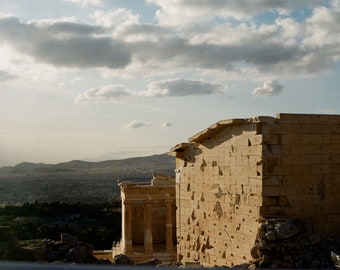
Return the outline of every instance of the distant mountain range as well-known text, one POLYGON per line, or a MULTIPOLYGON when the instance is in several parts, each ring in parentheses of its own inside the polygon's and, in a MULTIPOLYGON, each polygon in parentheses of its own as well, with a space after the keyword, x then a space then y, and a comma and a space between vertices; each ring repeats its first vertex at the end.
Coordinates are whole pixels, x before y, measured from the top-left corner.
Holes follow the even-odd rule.
POLYGON ((175 162, 175 158, 165 154, 142 157, 130 158, 119 160, 112 160, 97 162, 89 162, 77 160, 55 164, 34 163, 24 162, 14 166, 8 166, 0 168, 0 204, 4 205, 37 201, 42 202, 61 201, 76 202, 106 201, 119 197, 119 191, 116 181, 119 180, 137 182, 146 181, 150 181, 153 173, 163 173, 174 177, 175 162))
POLYGON ((36 174, 45 173, 70 172, 99 170, 108 171, 121 171, 125 175, 126 170, 131 170, 135 172, 139 171, 140 172, 151 171, 149 172, 158 171, 167 172, 173 174, 175 167, 175 158, 164 153, 159 155, 155 155, 143 157, 137 157, 118 160, 111 160, 96 162, 91 162, 76 160, 55 164, 36 163, 26 162, 21 163, 14 166, 8 166, 0 168, 0 174, 25 174, 38 173, 36 174))

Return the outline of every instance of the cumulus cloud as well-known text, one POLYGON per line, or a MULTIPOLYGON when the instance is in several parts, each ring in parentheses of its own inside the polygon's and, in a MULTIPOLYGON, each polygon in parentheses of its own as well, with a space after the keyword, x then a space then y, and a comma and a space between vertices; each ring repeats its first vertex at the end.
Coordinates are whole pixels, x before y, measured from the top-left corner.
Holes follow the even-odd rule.
POLYGON ((260 97, 275 96, 279 94, 283 89, 284 87, 279 81, 275 80, 269 80, 265 82, 264 82, 262 87, 255 88, 252 93, 255 97, 260 97))
POLYGON ((320 4, 320 0, 304 0, 296 1, 292 0, 282 1, 260 0, 256 1, 240 0, 219 0, 215 1, 197 0, 193 1, 181 0, 166 1, 160 0, 148 0, 148 2, 158 5, 160 8, 156 15, 157 18, 161 24, 182 26, 186 23, 205 20, 208 20, 213 17, 232 18, 239 20, 250 18, 260 13, 269 12, 276 12, 280 14, 287 14, 291 10, 302 5, 309 7, 312 7, 320 4))
POLYGON ((122 24, 124 25, 137 24, 139 23, 139 16, 134 14, 131 11, 121 8, 118 9, 109 11, 99 10, 95 11, 91 16, 91 18, 95 20, 97 24, 102 25, 109 28, 110 27, 115 27, 122 24))
POLYGON ((223 87, 222 85, 215 83, 210 83, 202 81, 194 80, 179 79, 170 80, 158 81, 150 83, 147 90, 140 93, 141 96, 146 97, 157 97, 174 96, 181 97, 185 96, 204 95, 210 95, 220 93, 222 93, 223 87))
POLYGON ((98 6, 103 6, 103 0, 64 0, 66 1, 83 6, 91 6, 89 5, 98 6))
POLYGON ((123 127, 127 129, 132 129, 143 128, 152 124, 141 121, 135 120, 131 122, 125 126, 123 127))
POLYGON ((131 55, 122 42, 105 36, 98 36, 98 27, 94 27, 78 22, 61 22, 51 21, 48 23, 40 23, 36 21, 29 23, 21 23, 18 18, 12 17, 2 17, 0 20, 0 36, 3 42, 7 43, 19 51, 33 57, 38 61, 48 63, 57 66, 84 68, 97 67, 122 68, 129 64, 131 60, 131 55))
POLYGON ((122 85, 109 85, 98 88, 92 88, 77 96, 75 100, 76 103, 79 103, 87 101, 97 101, 108 102, 130 97, 156 98, 161 97, 173 96, 182 97, 186 96, 209 95, 218 94, 223 93, 225 87, 220 84, 216 83, 211 83, 202 81, 181 79, 175 79, 173 80, 156 81, 149 84, 147 90, 138 92, 136 91, 132 91, 122 85))
POLYGON ((89 101, 99 101, 103 102, 108 101, 113 101, 119 99, 123 97, 130 96, 131 94, 124 86, 120 85, 107 85, 109 86, 104 86, 100 88, 93 88, 88 90, 81 94, 76 97, 75 102, 78 103, 89 101))
MULTIPOLYGON (((160 7, 156 13, 159 23, 140 23, 138 15, 124 9, 104 10, 97 11, 92 14, 95 24, 90 24, 75 18, 68 18, 23 22, 12 16, 0 16, 0 38, 3 43, 32 58, 37 62, 47 63, 57 67, 64 67, 81 69, 90 68, 97 68, 104 72, 108 70, 116 76, 132 76, 136 74, 149 78, 158 75, 191 73, 197 76, 208 71, 225 72, 234 71, 241 72, 246 68, 252 67, 258 72, 295 73, 309 73, 333 67, 340 57, 340 40, 337 27, 340 23, 340 11, 335 4, 320 6, 320 1, 309 0, 293 1, 274 1, 262 0, 249 2, 244 0, 218 1, 194 1, 178 0, 170 1, 148 0, 160 7), (288 15, 291 10, 301 6, 313 8, 311 15, 301 22, 288 15), (278 18, 267 24, 254 23, 250 17, 270 11, 278 18), (230 17, 243 19, 239 21, 227 21, 230 17), (195 23, 189 23, 192 18, 195 23)), ((186 91, 176 92, 177 84, 186 83, 186 87, 190 88, 189 82, 173 82, 153 83, 146 92, 144 96, 185 95, 186 91)))

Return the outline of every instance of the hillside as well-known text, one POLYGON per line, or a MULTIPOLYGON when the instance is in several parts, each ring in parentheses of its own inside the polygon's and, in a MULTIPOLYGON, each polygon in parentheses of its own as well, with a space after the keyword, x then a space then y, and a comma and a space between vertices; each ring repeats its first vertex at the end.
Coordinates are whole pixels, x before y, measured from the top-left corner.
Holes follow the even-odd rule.
POLYGON ((91 202, 106 201, 119 197, 119 192, 116 180, 125 180, 138 182, 143 181, 148 181, 152 178, 152 174, 156 172, 174 176, 175 158, 162 153, 162 155, 156 155, 118 160, 112 160, 97 162, 88 162, 77 160, 56 164, 31 163, 27 162, 21 163, 15 166, 9 166, 0 168, 0 204, 12 204, 38 201, 43 202, 61 201, 66 202, 91 202))

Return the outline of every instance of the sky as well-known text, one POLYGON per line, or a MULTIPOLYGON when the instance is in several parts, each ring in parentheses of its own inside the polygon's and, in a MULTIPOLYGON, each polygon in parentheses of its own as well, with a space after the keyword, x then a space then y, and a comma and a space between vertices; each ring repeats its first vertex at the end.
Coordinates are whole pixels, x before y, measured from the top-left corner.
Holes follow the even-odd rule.
POLYGON ((340 114, 340 1, 300 0, 275 1, 271 0, 108 0, 0 0, 0 167, 14 165, 22 162, 49 163, 53 164, 77 159, 91 161, 96 161, 161 154, 219 120, 237 118, 245 118, 263 115, 274 116, 278 113, 311 113, 340 114))

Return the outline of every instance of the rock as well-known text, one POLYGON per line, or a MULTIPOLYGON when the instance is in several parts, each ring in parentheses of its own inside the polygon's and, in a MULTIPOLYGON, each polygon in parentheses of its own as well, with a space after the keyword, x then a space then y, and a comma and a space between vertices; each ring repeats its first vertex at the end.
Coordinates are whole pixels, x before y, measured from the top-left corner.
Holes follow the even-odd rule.
POLYGON ((311 264, 312 267, 317 267, 321 265, 319 264, 321 264, 319 260, 316 259, 312 261, 311 264))
POLYGON ((36 243, 34 244, 20 247, 18 252, 19 254, 19 258, 26 261, 40 261, 44 260, 45 252, 46 254, 47 248, 42 244, 44 243, 36 243))
POLYGON ((114 255, 113 262, 114 260, 114 264, 121 265, 134 265, 134 261, 127 256, 123 254, 119 254, 115 256, 114 255))
POLYGON ((251 252, 253 259, 252 263, 261 268, 334 268, 334 264, 331 257, 331 247, 336 246, 336 240, 330 241, 313 232, 313 229, 311 225, 298 220, 278 218, 279 219, 273 219, 263 220, 263 223, 260 228, 252 249, 251 252))
POLYGON ((84 247, 85 249, 85 256, 88 257, 93 257, 94 246, 92 244, 82 243, 84 242, 79 242, 78 245, 84 247))
POLYGON ((270 231, 265 234, 265 235, 268 240, 273 241, 277 238, 276 235, 277 234, 273 231, 270 231))
POLYGON ((230 268, 228 267, 224 267, 224 269, 228 269, 243 270, 241 269, 245 270, 252 269, 253 265, 248 263, 242 263, 244 264, 240 264, 233 266, 235 267, 230 268))
POLYGON ((110 260, 100 260, 93 256, 94 246, 87 243, 79 242, 77 237, 67 233, 63 233, 61 236, 62 240, 57 242, 49 239, 40 240, 31 245, 25 246, 20 249, 21 253, 21 257, 20 258, 31 261, 47 262, 55 264, 66 263, 76 263, 99 264, 111 264, 110 260))
POLYGON ((72 247, 77 245, 78 243, 78 238, 75 236, 68 233, 62 233, 61 236, 61 242, 65 245, 71 246, 72 247))
POLYGON ((254 246, 250 251, 250 253, 253 259, 258 259, 260 258, 260 254, 259 250, 257 246, 254 246))
POLYGON ((301 226, 300 222, 293 220, 283 220, 285 221, 280 221, 276 223, 273 227, 275 233, 278 239, 285 239, 289 238, 293 236, 300 231, 301 227, 301 226))
POLYGON ((142 262, 135 264, 138 265, 154 265, 154 266, 162 264, 162 263, 159 259, 155 258, 152 258, 152 259, 142 262))
POLYGON ((71 262, 81 263, 85 262, 86 256, 86 248, 83 246, 78 246, 70 249, 66 257, 68 260, 73 261, 71 262))

